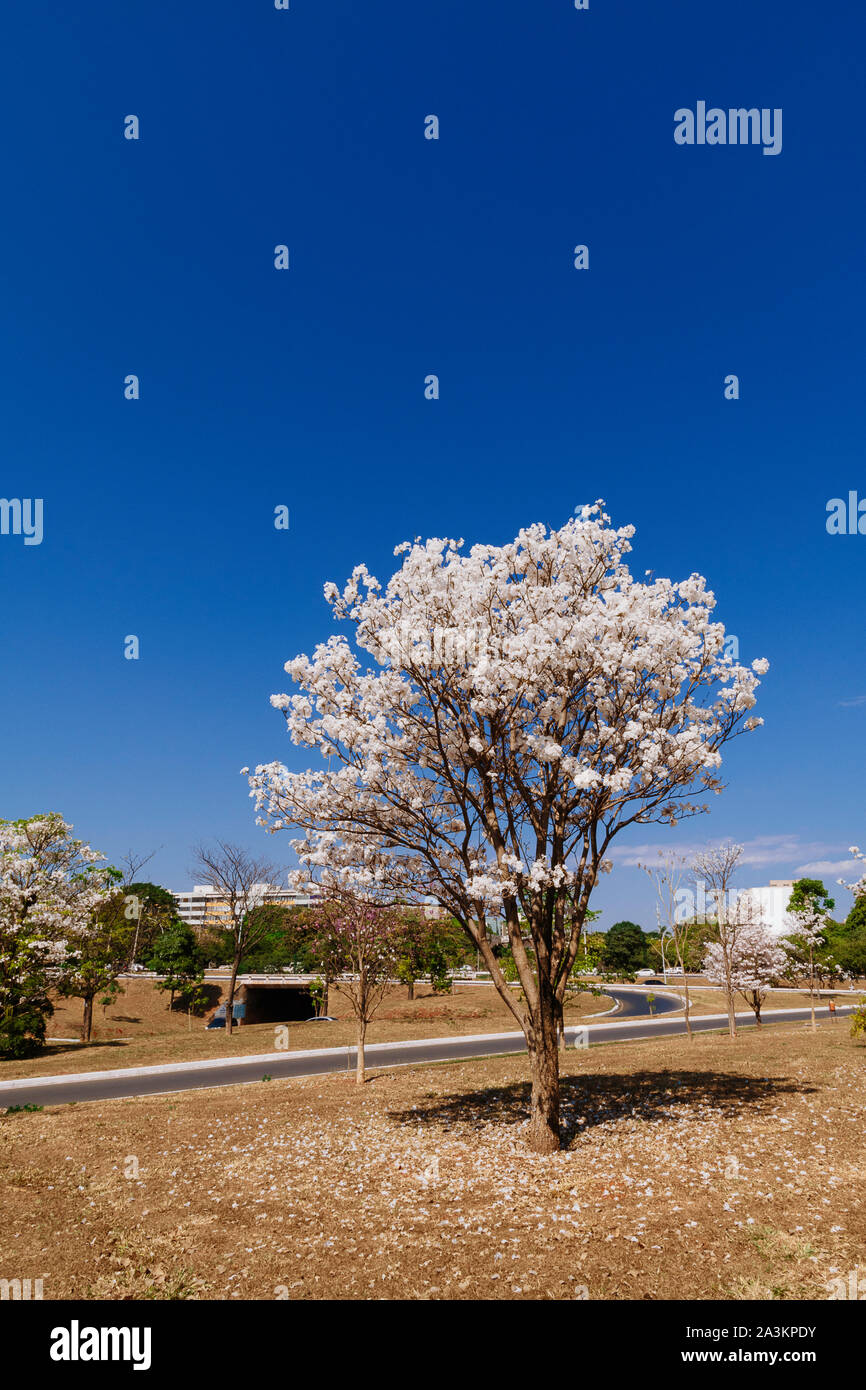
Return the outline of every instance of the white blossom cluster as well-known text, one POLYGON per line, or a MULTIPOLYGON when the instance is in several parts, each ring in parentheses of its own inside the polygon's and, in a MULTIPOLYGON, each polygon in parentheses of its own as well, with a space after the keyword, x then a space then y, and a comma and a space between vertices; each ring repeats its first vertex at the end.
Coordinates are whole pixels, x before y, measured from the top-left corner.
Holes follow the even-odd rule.
MULTIPOLYGON (((784 976, 789 963, 789 954, 783 942, 773 935, 760 920, 748 919, 739 927, 730 949, 730 984, 733 989, 762 996, 784 976)), ((726 985, 726 972, 723 948, 719 942, 707 944, 704 957, 704 970, 708 980, 715 984, 726 985)))
POLYGON ((859 860, 864 866, 864 872, 858 881, 852 883, 848 883, 841 879, 839 881, 840 884, 848 889, 853 894, 856 899, 866 895, 866 857, 858 846, 850 846, 849 852, 853 858, 859 860))
POLYGON ((800 939, 809 947, 813 949, 824 943, 824 937, 827 927, 828 913, 820 908, 811 900, 808 905, 787 914, 787 920, 791 935, 800 939))
POLYGON ((434 897, 463 918, 518 902, 527 914, 538 894, 554 888, 587 895, 608 861, 609 840, 627 823, 674 822, 706 808, 693 800, 693 789, 718 792, 722 745, 727 739, 762 722, 751 713, 764 659, 743 667, 726 652, 724 627, 712 619, 715 600, 703 578, 635 580, 625 562, 634 528, 614 529, 597 503, 556 530, 533 524, 501 547, 434 538, 397 547, 402 563, 385 588, 360 564, 344 587, 324 587, 335 618, 354 624, 354 644, 341 634, 285 664, 298 692, 271 696, 296 747, 316 750, 324 765, 292 772, 280 760, 260 765, 248 776, 261 825, 302 832, 293 844, 306 870, 326 868, 363 891, 384 886, 404 898, 434 897), (436 632, 472 634, 466 645, 435 640, 436 632))
POLYGON ((64 956, 68 938, 87 935, 96 910, 110 894, 109 870, 100 867, 105 858, 78 840, 70 839, 72 828, 56 812, 22 821, 0 821, 0 981, 9 983, 18 959, 18 942, 26 937, 30 953, 36 952, 46 965, 57 964, 64 956))

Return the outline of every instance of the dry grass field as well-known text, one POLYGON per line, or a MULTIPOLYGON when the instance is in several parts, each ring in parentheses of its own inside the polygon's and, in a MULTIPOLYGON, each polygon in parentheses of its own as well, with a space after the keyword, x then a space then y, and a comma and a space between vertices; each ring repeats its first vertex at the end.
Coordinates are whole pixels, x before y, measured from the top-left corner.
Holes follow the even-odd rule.
POLYGON ((378 1072, 361 1088, 341 1075, 0 1116, 0 1278, 43 1278, 45 1299, 371 1299, 826 1299, 829 1281, 857 1269, 866 1277, 865 1052, 841 1021, 813 1032, 798 1023, 745 1031, 734 1043, 720 1035, 614 1044, 563 1055, 567 1150, 544 1158, 527 1152, 527 1062, 519 1057, 378 1072))

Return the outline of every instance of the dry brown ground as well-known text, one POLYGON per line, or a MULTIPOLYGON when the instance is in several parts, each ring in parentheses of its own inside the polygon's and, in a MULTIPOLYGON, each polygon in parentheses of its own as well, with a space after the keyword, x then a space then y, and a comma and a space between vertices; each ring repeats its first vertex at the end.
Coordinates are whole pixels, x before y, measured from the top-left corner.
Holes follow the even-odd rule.
MULTIPOLYGON (((107 1011, 104 1022, 99 1009, 91 1045, 55 1044, 38 1057, 20 1061, 0 1061, 0 1080, 16 1078, 230 1057, 275 1051, 275 1028, 273 1024, 241 1026, 229 1040, 224 1029, 207 1031, 202 1019, 193 1019, 189 1030, 186 1014, 168 1012, 167 996, 159 994, 148 980, 131 980, 126 991, 107 1011)), ((451 995, 434 996, 429 985, 417 985, 415 1001, 408 1001, 405 986, 389 992, 367 1035, 368 1043, 479 1033, 517 1031, 518 1025, 493 987, 458 985, 451 995)), ((354 1045, 356 1033, 348 1001, 332 990, 328 1008, 338 1023, 289 1023, 288 1051, 354 1045)), ((60 1001, 49 1031, 55 1036, 74 1037, 80 1028, 81 1002, 60 1001)), ((564 1015, 569 1025, 610 1009, 611 999, 585 993, 564 1015)))
POLYGON ((745 1032, 733 1043, 721 1035, 615 1044, 563 1056, 566 1151, 543 1158, 527 1152, 527 1060, 511 1058, 380 1072, 363 1088, 337 1076, 71 1107, 0 1118, 0 1278, 44 1278, 44 1298, 499 1298, 514 1299, 827 1298, 829 1280, 858 1269, 866 1281, 866 1205, 863 1143, 866 1051, 840 1022, 811 1031, 798 1024, 745 1032))

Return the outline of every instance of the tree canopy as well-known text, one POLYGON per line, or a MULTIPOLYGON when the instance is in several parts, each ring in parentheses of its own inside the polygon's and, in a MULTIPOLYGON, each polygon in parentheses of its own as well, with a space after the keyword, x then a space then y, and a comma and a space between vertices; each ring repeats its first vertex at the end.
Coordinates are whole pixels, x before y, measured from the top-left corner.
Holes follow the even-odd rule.
POLYGON ((612 925, 607 931, 603 948, 603 965, 607 970, 631 973, 646 967, 649 959, 649 939, 639 925, 629 921, 620 921, 612 925))
POLYGON ((637 580, 626 566, 633 527, 614 528, 597 503, 554 530, 534 524, 502 546, 438 539, 401 545, 402 565, 385 587, 361 564, 342 590, 328 583, 324 593, 336 619, 354 625, 354 645, 339 635, 285 664, 299 692, 271 696, 297 746, 315 751, 323 761, 309 770, 291 771, 279 761, 259 765, 249 777, 261 824, 291 832, 304 877, 313 872, 389 903, 418 903, 431 897, 461 923, 527 1038, 532 1073, 531 1132, 533 1147, 547 1152, 559 1146, 558 1038, 564 999, 594 887, 611 865, 608 853, 616 836, 633 825, 674 824, 705 809, 700 795, 720 791, 721 749, 727 741, 762 722, 752 713, 764 659, 745 667, 732 659, 704 578, 637 580), (524 999, 509 990, 495 955, 492 922, 504 917, 524 999), (523 942, 524 927, 532 940, 535 970, 523 942))

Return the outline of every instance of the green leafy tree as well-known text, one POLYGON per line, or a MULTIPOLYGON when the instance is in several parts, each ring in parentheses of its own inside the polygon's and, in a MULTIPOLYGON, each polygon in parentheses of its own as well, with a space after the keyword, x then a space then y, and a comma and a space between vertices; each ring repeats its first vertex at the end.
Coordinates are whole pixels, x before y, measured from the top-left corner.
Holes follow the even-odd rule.
POLYGON ((447 953, 441 942, 434 940, 429 953, 429 975, 433 993, 437 995, 452 993, 452 984, 451 967, 447 953))
POLYGON ((451 972, 472 960, 474 953, 463 929, 453 917, 445 916, 428 920, 428 942, 427 969, 433 992, 439 994, 452 992, 451 972))
POLYGON ((818 879, 802 878, 794 883, 789 900, 787 909, 789 913, 801 912, 805 910, 813 910, 818 911, 825 916, 835 908, 835 900, 829 896, 823 881, 818 879))
POLYGON ((454 919, 446 917, 428 917, 425 912, 404 912, 401 916, 403 931, 403 942, 396 970, 397 978, 407 985, 408 998, 413 1000, 415 983, 426 976, 430 981, 435 994, 450 993, 452 988, 451 972, 469 960, 473 954, 463 930, 454 919))
POLYGON ((133 934, 130 963, 146 961, 158 936, 178 918, 177 904, 173 895, 166 889, 156 884, 144 881, 138 881, 123 885, 121 889, 123 916, 131 925, 133 934))
POLYGON ((701 974, 707 946, 719 939, 719 929, 716 919, 693 920, 689 927, 686 942, 683 949, 682 962, 684 971, 690 974, 701 974))
POLYGON ((319 1018, 326 1015, 328 1006, 328 995, 329 991, 328 984, 323 976, 318 976, 310 982, 309 993, 314 1010, 315 1017, 319 1018))
POLYGON ((844 923, 828 922, 827 937, 829 951, 842 970, 848 975, 856 979, 866 976, 866 895, 862 895, 856 899, 844 923))
POLYGON ((604 969, 618 973, 634 974, 636 970, 646 967, 649 955, 647 939, 641 927, 629 921, 622 921, 612 925, 606 934, 603 956, 604 969))
MULTIPOLYGON (((251 931, 240 962, 243 972, 277 973, 287 969, 311 974, 320 968, 321 963, 316 952, 315 919, 310 908, 287 907, 279 904, 264 903, 254 908, 249 915, 251 931)), ((226 931, 219 934, 224 947, 218 951, 222 963, 230 962, 234 933, 226 931)))
POLYGON ((169 993, 169 1011, 173 1008, 175 995, 179 996, 190 1017, 193 1010, 200 1007, 204 997, 203 962, 201 949, 193 930, 184 922, 176 921, 157 938, 148 965, 162 978, 155 983, 158 990, 169 993))
POLYGON ((403 919, 399 953, 395 975, 407 988, 407 999, 414 1000, 415 983, 428 972, 431 945, 429 925, 418 913, 408 915, 403 919))
POLYGON ((857 931, 866 930, 866 893, 855 899, 854 903, 845 921, 845 926, 848 931, 857 931))
MULTIPOLYGON (((682 968, 684 974, 691 975, 702 974, 706 945, 718 940, 718 925, 714 919, 694 916, 677 923, 678 943, 674 941, 672 934, 665 934, 664 959, 669 970, 675 965, 682 968)), ((648 966, 661 971, 663 962, 660 939, 653 935, 648 942, 648 966)))
POLYGON ((68 951, 57 990, 62 996, 82 999, 83 1013, 81 1032, 82 1043, 91 1042, 94 1000, 100 995, 104 1004, 111 1003, 120 991, 118 977, 131 963, 136 922, 125 915, 124 892, 113 895, 96 913, 86 932, 71 936, 67 943, 68 951))
MULTIPOLYGON (((606 934, 600 931, 582 933, 580 945, 575 958, 575 972, 594 972, 603 969, 604 951, 606 940, 606 934)), ((597 918, 601 913, 592 913, 593 918, 597 918)))

